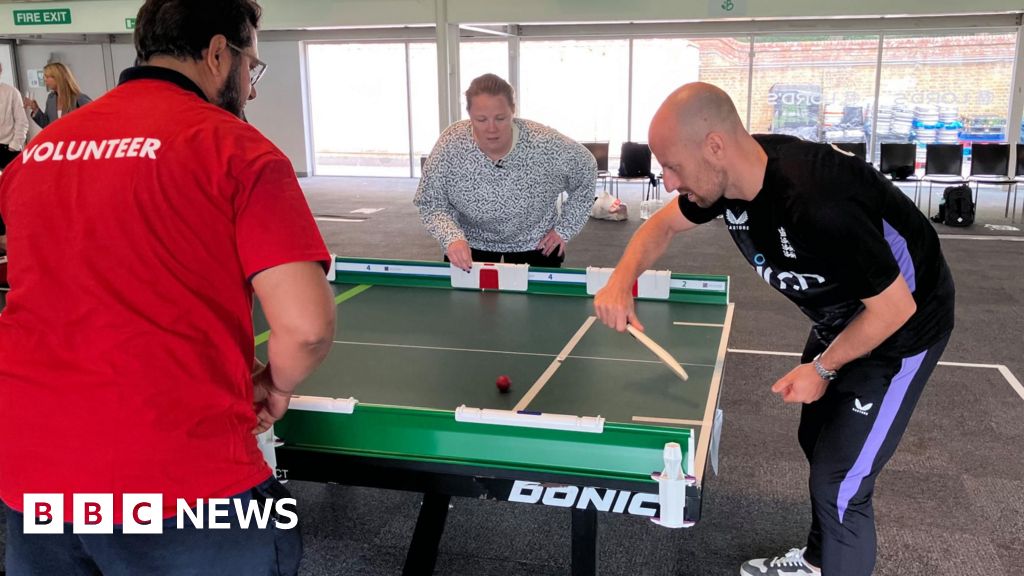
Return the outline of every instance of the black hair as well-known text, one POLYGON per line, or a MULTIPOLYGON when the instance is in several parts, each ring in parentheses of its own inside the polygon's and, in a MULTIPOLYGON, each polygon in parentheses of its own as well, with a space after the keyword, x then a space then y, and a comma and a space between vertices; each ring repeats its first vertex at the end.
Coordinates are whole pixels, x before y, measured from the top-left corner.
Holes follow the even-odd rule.
POLYGON ((253 0, 147 0, 137 14, 134 36, 138 64, 145 62, 155 55, 167 55, 181 59, 190 58, 198 61, 214 35, 223 34, 228 42, 244 49, 252 45, 254 32, 258 27, 262 8, 253 0))

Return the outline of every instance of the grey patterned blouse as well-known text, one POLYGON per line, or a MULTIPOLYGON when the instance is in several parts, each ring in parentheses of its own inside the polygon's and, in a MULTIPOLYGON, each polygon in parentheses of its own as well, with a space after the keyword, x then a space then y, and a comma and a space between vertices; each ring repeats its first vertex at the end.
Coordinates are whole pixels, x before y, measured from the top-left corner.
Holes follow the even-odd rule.
POLYGON ((513 118, 519 136, 509 153, 499 162, 492 161, 474 141, 470 120, 459 121, 448 127, 440 137, 425 164, 414 202, 429 233, 446 249, 454 241, 464 239, 475 249, 498 252, 523 252, 536 249, 538 243, 549 230, 554 229, 566 242, 578 234, 587 221, 594 199, 596 176, 596 160, 586 148, 553 129, 533 121, 513 118), (559 213, 556 202, 563 191, 569 194, 559 213))

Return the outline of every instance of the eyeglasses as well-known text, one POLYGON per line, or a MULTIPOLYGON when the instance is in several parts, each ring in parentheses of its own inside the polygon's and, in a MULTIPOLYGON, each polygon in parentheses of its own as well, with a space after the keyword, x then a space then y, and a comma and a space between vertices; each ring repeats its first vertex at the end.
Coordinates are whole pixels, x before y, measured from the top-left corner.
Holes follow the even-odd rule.
POLYGON ((244 54, 250 58, 252 62, 249 68, 250 86, 254 87, 265 73, 268 65, 262 61, 257 57, 230 43, 226 43, 228 47, 232 49, 240 54, 244 54))

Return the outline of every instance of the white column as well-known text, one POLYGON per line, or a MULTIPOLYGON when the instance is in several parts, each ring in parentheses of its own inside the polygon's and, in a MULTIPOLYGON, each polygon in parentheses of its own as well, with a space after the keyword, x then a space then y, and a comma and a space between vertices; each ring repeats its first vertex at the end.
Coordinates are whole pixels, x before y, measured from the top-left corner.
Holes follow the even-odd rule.
POLYGON ((508 81, 513 88, 518 99, 520 93, 520 50, 519 25, 507 25, 508 39, 508 81))
POLYGON ((460 71, 460 32, 458 24, 447 23, 448 31, 447 37, 448 39, 448 64, 449 124, 456 122, 461 118, 460 71))
POLYGON ((449 27, 447 21, 447 0, 435 0, 435 30, 437 55, 439 122, 439 127, 442 132, 451 122, 449 100, 450 102, 449 77, 451 64, 449 57, 449 27))

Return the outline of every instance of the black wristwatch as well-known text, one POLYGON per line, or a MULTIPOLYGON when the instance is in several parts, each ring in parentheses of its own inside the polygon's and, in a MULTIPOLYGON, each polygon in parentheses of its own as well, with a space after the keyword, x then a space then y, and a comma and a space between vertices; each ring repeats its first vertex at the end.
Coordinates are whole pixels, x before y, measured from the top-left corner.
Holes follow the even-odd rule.
POLYGON ((828 382, 834 381, 838 373, 834 370, 827 370, 820 362, 821 353, 813 359, 813 365, 819 377, 828 382))

